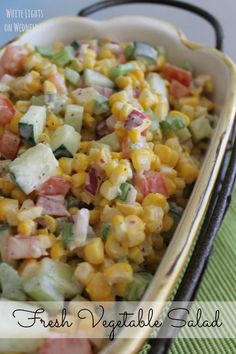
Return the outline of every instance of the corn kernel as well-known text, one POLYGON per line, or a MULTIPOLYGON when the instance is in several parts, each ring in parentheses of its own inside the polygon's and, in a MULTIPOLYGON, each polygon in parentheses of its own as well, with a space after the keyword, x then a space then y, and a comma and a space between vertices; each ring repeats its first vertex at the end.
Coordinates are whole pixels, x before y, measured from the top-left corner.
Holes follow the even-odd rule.
POLYGON ((125 102, 128 100, 128 92, 125 90, 124 90, 117 92, 110 96, 109 101, 110 105, 113 106, 114 104, 115 103, 120 101, 124 103, 125 102))
POLYGON ((83 67, 84 69, 88 68, 89 69, 93 69, 95 65, 96 61, 94 58, 89 57, 85 57, 83 63, 83 67))
POLYGON ((63 125, 63 120, 59 118, 55 115, 51 113, 47 116, 46 125, 46 127, 51 130, 55 130, 58 127, 62 125, 63 125))
POLYGON ((149 89, 145 88, 146 89, 143 89, 139 96, 139 101, 144 109, 152 108, 152 107, 156 102, 157 104, 157 96, 152 93, 149 89))
POLYGON ((190 122, 190 118, 188 117, 189 116, 180 111, 172 111, 168 113, 168 116, 172 118, 172 117, 175 118, 177 116, 181 117, 185 123, 186 126, 188 126, 190 122))
POLYGON ((57 260, 59 260, 66 256, 67 253, 62 244, 61 240, 57 240, 53 245, 50 251, 50 255, 52 259, 57 260))
POLYGON ((44 221, 45 225, 50 232, 53 233, 56 231, 57 225, 56 219, 49 215, 45 215, 44 217, 44 221))
POLYGON ((85 111, 83 118, 83 122, 86 127, 91 128, 89 129, 95 128, 96 124, 96 121, 94 117, 90 114, 86 112, 85 111))
POLYGON ((15 185, 12 181, 7 178, 0 178, 0 188, 2 192, 2 193, 7 195, 10 194, 15 187, 15 185))
POLYGON ((103 182, 100 188, 100 194, 105 198, 110 201, 111 200, 115 199, 118 195, 119 191, 119 186, 113 184, 111 181, 107 180, 104 182, 103 182))
POLYGON ((170 196, 175 194, 177 189, 176 186, 176 185, 172 179, 168 177, 164 176, 165 184, 167 188, 168 192, 168 193, 170 196))
POLYGON ((20 211, 17 216, 19 221, 29 220, 33 220, 38 218, 38 217, 42 216, 43 210, 43 209, 44 208, 35 206, 28 209, 25 209, 20 211))
POLYGON ((114 297, 112 293, 112 287, 109 285, 107 280, 104 274, 98 272, 93 275, 86 288, 87 293, 88 291, 89 296, 92 301, 111 301, 115 298, 114 297))
POLYGON ((197 178, 198 177, 199 171, 198 167, 191 163, 183 163, 185 164, 181 164, 180 168, 178 169, 179 171, 179 175, 184 179, 187 184, 190 184, 194 182, 197 178))
POLYGON ((142 207, 139 203, 135 203, 134 205, 118 202, 116 202, 116 206, 119 211, 125 216, 131 215, 135 215, 139 216, 142 212, 142 207))
POLYGON ((156 193, 149 193, 143 200, 142 205, 143 207, 148 206, 152 206, 152 205, 160 207, 164 210, 165 213, 167 213, 169 209, 168 203, 166 199, 162 194, 156 193))
POLYGON ((163 223, 162 231, 166 232, 170 230, 172 227, 174 223, 174 220, 170 215, 166 214, 165 216, 164 214, 163 223))
POLYGON ((157 155, 153 155, 153 158, 151 164, 151 169, 155 171, 159 171, 161 166, 161 162, 159 156, 157 155))
POLYGON ((130 215, 126 217, 125 220, 127 226, 127 230, 128 242, 129 247, 133 247, 139 245, 144 241, 145 237, 144 228, 145 226, 143 222, 138 216, 134 215, 130 215))
POLYGON ((130 77, 124 76, 119 76, 116 80, 116 84, 119 88, 124 89, 128 87, 132 86, 132 81, 130 77))
POLYGON ((56 87, 51 81, 45 80, 43 84, 43 88, 44 94, 55 94, 57 93, 57 89, 56 87))
POLYGON ((72 162, 72 168, 77 172, 81 172, 85 171, 88 167, 89 160, 88 156, 82 153, 77 153, 79 154, 75 154, 75 155, 72 162))
POLYGON ((124 104, 124 102, 122 101, 115 101, 112 106, 112 113, 115 117, 119 117, 120 112, 124 104))
POLYGON ((131 153, 131 159, 134 167, 137 172, 146 171, 150 170, 153 156, 153 152, 147 149, 140 149, 138 150, 133 150, 131 153))
POLYGON ((11 196, 13 199, 17 199, 21 204, 27 199, 27 195, 17 187, 15 187, 11 192, 11 196))
POLYGON ((164 213, 162 208, 158 206, 145 206, 142 215, 142 220, 145 222, 147 231, 150 232, 160 232, 162 228, 162 222, 164 213))
POLYGON ((17 212, 19 208, 19 204, 18 200, 6 198, 0 200, 0 221, 6 221, 7 215, 12 212, 17 212))
POLYGON ((200 105, 199 98, 196 96, 191 96, 187 97, 184 97, 180 99, 179 100, 180 107, 187 106, 185 105, 189 106, 196 107, 200 105))
POLYGON ((120 262, 111 265, 105 268, 104 273, 104 274, 110 285, 113 285, 117 283, 130 283, 133 279, 133 270, 130 264, 124 262, 120 262))
POLYGON ((79 209, 76 207, 72 207, 70 208, 69 209, 69 213, 72 215, 76 215, 79 209))
POLYGON ((129 285, 129 283, 123 282, 124 283, 120 282, 121 283, 117 283, 113 285, 113 291, 115 294, 115 295, 123 297, 127 294, 128 289, 129 285))
POLYGON ((112 222, 112 226, 115 237, 116 238, 118 242, 122 242, 126 240, 127 233, 127 229, 125 221, 123 216, 119 215, 117 215, 113 217, 112 222))
POLYGON ((104 246, 102 240, 99 238, 95 238, 85 246, 84 250, 85 258, 88 262, 92 264, 97 265, 102 263, 104 259, 104 246))
POLYGON ((44 143, 50 144, 50 138, 48 134, 46 133, 41 133, 38 138, 38 141, 44 143))
POLYGON ((128 252, 128 246, 126 242, 120 243, 116 240, 115 236, 111 234, 108 238, 105 244, 105 250, 107 255, 112 259, 117 260, 122 258, 126 256, 128 252))
POLYGON ((133 262, 136 264, 140 264, 144 262, 144 257, 142 252, 139 246, 134 246, 136 247, 129 248, 128 254, 128 258, 133 262))
POLYGON ((94 268, 90 263, 86 262, 82 262, 77 265, 77 266, 74 273, 75 278, 78 282, 84 286, 87 286, 92 277, 95 273, 95 269, 94 268))
POLYGON ((138 129, 133 129, 129 131, 128 132, 128 138, 133 142, 139 142, 141 137, 141 134, 138 129))
POLYGON ((22 114, 21 113, 17 113, 11 120, 9 126, 10 131, 15 134, 18 134, 19 130, 19 122, 22 117, 22 114))
POLYGON ((110 182, 114 185, 119 185, 127 180, 128 176, 128 170, 125 164, 119 164, 113 171, 110 176, 110 182))
POLYGON ((18 233, 27 236, 32 235, 36 230, 36 223, 34 221, 30 220, 26 220, 19 222, 17 229, 18 233))
POLYGON ((119 113, 119 119, 123 122, 127 119, 128 115, 132 112, 133 108, 134 107, 130 104, 126 103, 124 103, 119 113))
POLYGON ((105 47, 104 47, 100 49, 98 56, 99 59, 104 59, 109 58, 107 59, 114 58, 114 56, 110 49, 105 47))
POLYGON ((71 158, 65 157, 61 157, 58 162, 59 162, 59 165, 65 174, 70 175, 71 175, 72 171, 72 165, 73 159, 71 158))
POLYGON ((97 209, 92 209, 94 210, 90 210, 89 214, 90 213, 89 221, 90 225, 93 225, 99 222, 100 216, 100 211, 97 209))
POLYGON ((87 177, 87 173, 85 172, 79 172, 73 175, 72 176, 72 181, 73 187, 80 187, 84 185, 87 177))

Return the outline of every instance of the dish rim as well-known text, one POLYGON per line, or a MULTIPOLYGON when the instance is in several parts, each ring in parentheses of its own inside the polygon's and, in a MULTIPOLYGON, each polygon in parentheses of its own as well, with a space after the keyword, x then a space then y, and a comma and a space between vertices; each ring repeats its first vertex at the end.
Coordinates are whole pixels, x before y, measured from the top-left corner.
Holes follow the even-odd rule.
MULTIPOLYGON (((206 170, 209 176, 207 183, 203 182, 203 171, 199 177, 194 188, 193 192, 200 188, 206 194, 199 199, 195 217, 190 207, 196 199, 192 194, 187 206, 186 210, 190 210, 190 218, 192 221, 192 226, 187 220, 182 218, 175 232, 174 239, 180 231, 188 230, 187 242, 189 243, 187 248, 187 243, 180 256, 174 263, 174 267, 169 275, 168 281, 161 282, 158 278, 165 269, 164 265, 171 262, 166 258, 167 254, 164 256, 160 266, 156 272, 153 280, 142 301, 166 301, 173 291, 177 283, 180 276, 183 272, 192 248, 197 237, 198 228, 203 218, 216 178, 218 174, 229 137, 232 129, 236 107, 236 74, 236 67, 232 60, 225 54, 216 49, 188 40, 183 31, 177 26, 170 22, 157 17, 139 16, 116 16, 103 21, 99 21, 77 16, 62 16, 48 19, 36 25, 38 29, 46 24, 56 22, 76 20, 85 22, 100 26, 105 22, 114 21, 131 18, 134 20, 143 19, 149 20, 152 19, 167 27, 176 35, 176 39, 190 50, 194 50, 203 49, 217 57, 225 64, 231 76, 231 88, 229 88, 228 96, 230 96, 224 106, 224 113, 221 118, 223 122, 216 128, 215 137, 219 138, 216 144, 210 144, 207 154, 204 160, 202 171, 206 170), (214 162, 210 164, 211 168, 206 166, 206 161, 212 157, 214 162), (159 286, 152 284, 158 284, 159 280, 159 286)), ((121 353, 129 352, 131 354, 135 353, 139 350, 150 334, 150 330, 147 328, 138 329, 140 332, 140 338, 128 339, 122 339, 118 337, 114 342, 104 348, 99 352, 105 354, 112 353, 116 354, 117 350, 121 353)), ((1 47, 0 52, 9 44, 15 44, 30 32, 35 30, 31 30, 16 37, 1 47)), ((158 317, 162 308, 156 309, 154 317, 158 317)))

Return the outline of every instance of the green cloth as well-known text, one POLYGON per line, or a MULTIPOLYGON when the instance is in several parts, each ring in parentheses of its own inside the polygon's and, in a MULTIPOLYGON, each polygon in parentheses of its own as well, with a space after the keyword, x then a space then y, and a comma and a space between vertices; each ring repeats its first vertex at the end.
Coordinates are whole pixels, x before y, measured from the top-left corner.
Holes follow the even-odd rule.
MULTIPOLYGON (((236 186, 233 192, 231 203, 219 232, 216 238, 213 252, 201 285, 197 294, 196 301, 236 301, 236 186)), ((236 354, 236 328, 235 330, 235 339, 187 339, 177 338, 169 350, 168 354, 236 354)))

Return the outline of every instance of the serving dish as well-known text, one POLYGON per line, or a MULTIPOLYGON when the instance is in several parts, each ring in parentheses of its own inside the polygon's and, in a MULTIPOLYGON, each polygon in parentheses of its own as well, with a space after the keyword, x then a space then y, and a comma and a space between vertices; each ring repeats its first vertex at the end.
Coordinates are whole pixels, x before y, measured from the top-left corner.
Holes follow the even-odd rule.
MULTIPOLYGON (((180 30, 166 22, 158 19, 136 16, 123 16, 100 22, 92 21, 94 20, 72 17, 64 17, 52 19, 44 22, 29 32, 19 37, 13 42, 20 44, 29 43, 34 45, 49 46, 54 42, 59 40, 66 43, 71 42, 75 37, 80 38, 104 37, 108 33, 112 38, 122 41, 137 40, 155 44, 158 37, 158 43, 165 44, 170 62, 174 63, 183 60, 190 60, 195 67, 197 72, 204 74, 210 74, 213 78, 215 90, 213 99, 217 106, 217 112, 219 119, 209 148, 187 207, 164 257, 144 298, 145 301, 167 301, 178 281, 190 256, 197 237, 197 232, 204 216, 221 163, 232 128, 234 119, 236 96, 235 90, 236 80, 236 73, 234 64, 227 56, 217 51, 188 41, 180 30)), ((129 339, 123 340, 118 338, 115 342, 103 349, 102 353, 136 353, 149 334, 148 329, 137 328, 138 334, 136 339, 129 339)), ((153 312, 156 318, 161 312, 161 307, 155 307, 153 312)))

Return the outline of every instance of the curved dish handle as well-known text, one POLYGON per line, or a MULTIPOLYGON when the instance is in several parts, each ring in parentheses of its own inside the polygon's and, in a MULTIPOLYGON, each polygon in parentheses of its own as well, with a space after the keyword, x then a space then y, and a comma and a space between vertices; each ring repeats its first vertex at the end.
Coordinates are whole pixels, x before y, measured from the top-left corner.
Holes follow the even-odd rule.
POLYGON ((182 1, 170 0, 149 0, 145 1, 141 0, 106 0, 104 1, 100 1, 83 9, 79 11, 78 15, 84 17, 88 16, 96 12, 107 8, 116 6, 120 5, 135 4, 141 4, 139 3, 162 5, 173 7, 185 10, 201 17, 207 21, 212 27, 214 31, 215 37, 215 48, 222 51, 223 45, 223 30, 221 25, 217 19, 213 15, 207 11, 199 7, 182 1))

